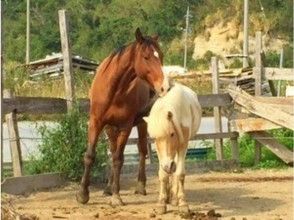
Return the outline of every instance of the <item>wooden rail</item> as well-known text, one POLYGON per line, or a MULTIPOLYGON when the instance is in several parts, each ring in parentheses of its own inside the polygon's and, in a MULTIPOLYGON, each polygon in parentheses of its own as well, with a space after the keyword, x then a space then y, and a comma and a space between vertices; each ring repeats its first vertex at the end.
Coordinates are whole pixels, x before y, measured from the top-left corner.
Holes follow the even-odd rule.
MULTIPOLYGON (((4 98, 3 103, 4 104, 3 109, 3 113, 8 113, 14 111, 18 113, 41 114, 52 114, 67 113, 67 103, 65 99, 59 98, 32 97, 15 97, 13 98, 4 98)), ((217 106, 221 107, 225 107, 230 105, 232 100, 229 94, 212 94, 210 95, 199 95, 198 98, 200 103, 203 108, 208 107, 213 107, 217 106)), ((79 104, 81 110, 87 112, 89 109, 89 99, 78 99, 77 103, 79 104)))

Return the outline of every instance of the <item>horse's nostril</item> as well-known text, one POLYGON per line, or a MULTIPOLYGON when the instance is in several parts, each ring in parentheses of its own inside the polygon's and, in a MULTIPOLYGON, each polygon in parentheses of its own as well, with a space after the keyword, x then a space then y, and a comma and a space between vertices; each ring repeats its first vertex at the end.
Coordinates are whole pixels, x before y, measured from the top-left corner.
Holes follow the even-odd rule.
POLYGON ((164 88, 162 86, 161 88, 161 92, 164 92, 164 88))

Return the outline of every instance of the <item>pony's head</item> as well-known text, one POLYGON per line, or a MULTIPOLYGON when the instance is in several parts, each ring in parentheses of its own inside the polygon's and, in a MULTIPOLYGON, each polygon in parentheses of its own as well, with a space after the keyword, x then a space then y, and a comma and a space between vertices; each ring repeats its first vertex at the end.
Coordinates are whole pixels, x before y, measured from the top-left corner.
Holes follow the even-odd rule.
POLYGON ((158 36, 148 37, 150 36, 143 36, 139 28, 138 27, 135 33, 136 39, 134 68, 137 75, 144 80, 147 81, 150 86, 161 96, 165 95, 170 88, 170 84, 168 78, 164 74, 162 70, 163 54, 159 47, 158 40, 158 36))
POLYGON ((184 139, 182 130, 179 122, 172 111, 167 111, 162 109, 157 112, 151 112, 150 116, 142 118, 147 122, 148 128, 148 132, 150 136, 155 139, 157 151, 162 169, 169 174, 175 172, 176 168, 175 156, 177 152, 179 146, 183 143, 184 139))

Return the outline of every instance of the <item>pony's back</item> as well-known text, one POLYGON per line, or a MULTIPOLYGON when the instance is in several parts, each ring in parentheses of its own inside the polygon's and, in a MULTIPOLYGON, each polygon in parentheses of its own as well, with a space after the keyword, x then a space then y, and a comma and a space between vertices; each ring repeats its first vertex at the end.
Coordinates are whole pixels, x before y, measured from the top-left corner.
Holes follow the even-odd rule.
MULTIPOLYGON (((172 113, 174 122, 177 126, 181 126, 189 128, 189 139, 198 131, 202 114, 201 109, 196 93, 189 88, 183 85, 176 83, 171 89, 165 96, 158 99, 154 104, 150 112, 148 119, 148 131, 151 137, 158 138, 156 137, 161 137, 167 134, 169 125, 167 116, 169 111, 172 113)), ((177 129, 181 129, 180 127, 177 129)))

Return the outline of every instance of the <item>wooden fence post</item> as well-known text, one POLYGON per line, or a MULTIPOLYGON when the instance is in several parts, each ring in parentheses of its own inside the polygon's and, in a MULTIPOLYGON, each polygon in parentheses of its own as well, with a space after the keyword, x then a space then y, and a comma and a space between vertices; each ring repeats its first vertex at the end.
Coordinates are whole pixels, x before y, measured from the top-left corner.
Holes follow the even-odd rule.
POLYGON ((261 157, 261 153, 262 145, 256 140, 254 140, 255 148, 255 155, 254 164, 257 165, 258 165, 259 161, 260 163, 261 157))
POLYGON ((0 100, 0 136, 1 154, 1 183, 3 179, 3 140, 3 101, 3 62, 3 25, 2 27, 3 22, 2 17, 3 19, 2 13, 3 15, 2 5, 2 1, 0 1, 0 100))
POLYGON ((60 10, 58 11, 59 19, 60 35, 61 39, 61 43, 63 58, 63 66, 66 95, 67 105, 68 110, 72 109, 73 105, 73 102, 75 98, 74 85, 73 71, 72 62, 72 57, 70 44, 70 40, 68 34, 68 25, 67 14, 65 10, 60 10))
MULTIPOLYGON (((280 59, 279 66, 282 70, 283 66, 283 60, 284 54, 284 50, 282 47, 280 54, 280 59)), ((281 89, 281 80, 278 81, 277 96, 280 97, 281 89)))
MULTIPOLYGON (((219 76, 218 67, 218 61, 217 57, 212 57, 211 61, 212 71, 212 89, 213 94, 218 94, 219 92, 219 79, 218 74, 219 76)), ((214 118, 215 128, 215 132, 222 132, 221 110, 220 108, 221 107, 214 107, 214 118)), ((216 152, 216 156, 217 160, 222 160, 224 159, 223 152, 223 140, 221 139, 215 139, 214 143, 215 143, 216 152)))
POLYGON ((256 33, 256 41, 255 50, 256 48, 255 55, 255 70, 254 74, 255 80, 255 96, 261 96, 262 94, 262 74, 263 70, 262 59, 262 35, 260 31, 259 31, 257 32, 256 33))
MULTIPOLYGON (((6 121, 8 130, 10 147, 12 164, 13 164, 13 173, 14 177, 22 176, 22 161, 21 150, 19 134, 17 122, 17 116, 15 111, 12 112, 7 114, 6 115, 5 117, 6 121)), ((4 90, 4 97, 7 98, 12 98, 13 96, 11 92, 11 91, 6 90, 5 92, 4 90)))

